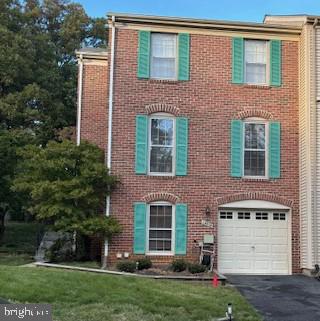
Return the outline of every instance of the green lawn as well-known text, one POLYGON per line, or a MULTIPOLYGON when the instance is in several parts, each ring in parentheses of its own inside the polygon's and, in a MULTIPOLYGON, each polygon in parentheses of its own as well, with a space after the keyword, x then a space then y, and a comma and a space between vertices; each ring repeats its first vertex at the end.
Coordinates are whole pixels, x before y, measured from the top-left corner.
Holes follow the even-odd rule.
POLYGON ((37 233, 39 226, 37 223, 15 222, 8 222, 5 229, 4 236, 0 244, 0 252, 9 254, 10 253, 18 254, 20 253, 34 255, 36 250, 37 242, 37 233))
POLYGON ((12 254, 0 253, 0 265, 16 266, 23 265, 33 262, 34 262, 33 256, 26 254, 12 254))
POLYGON ((53 305, 54 321, 61 321, 175 321, 204 320, 211 321, 216 318, 224 316, 226 306, 229 301, 233 303, 237 321, 261 321, 261 319, 253 309, 235 289, 227 287, 213 288, 209 285, 196 285, 174 281, 161 281, 130 277, 92 274, 83 272, 63 271, 38 268, 0 266, 0 297, 7 299, 14 302, 49 303, 53 305))
POLYGON ((74 261, 70 262, 62 262, 57 264, 64 265, 73 266, 77 267, 81 267, 95 269, 100 269, 101 267, 101 266, 100 262, 94 261, 74 261))

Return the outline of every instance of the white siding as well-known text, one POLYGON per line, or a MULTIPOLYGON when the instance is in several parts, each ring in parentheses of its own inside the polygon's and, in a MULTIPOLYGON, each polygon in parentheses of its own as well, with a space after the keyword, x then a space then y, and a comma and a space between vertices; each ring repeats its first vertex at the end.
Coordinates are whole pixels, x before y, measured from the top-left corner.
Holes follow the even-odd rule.
POLYGON ((313 264, 320 264, 320 29, 318 26, 315 30, 315 77, 316 75, 315 84, 316 89, 315 93, 317 104, 316 108, 317 112, 316 117, 316 163, 316 176, 315 193, 316 197, 315 208, 313 214, 313 264))
POLYGON ((313 29, 311 25, 305 25, 302 32, 300 47, 300 96, 299 126, 300 162, 300 234, 301 267, 308 269, 312 268, 314 263, 313 238, 313 213, 315 209, 314 189, 315 183, 316 141, 316 127, 315 100, 312 96, 315 79, 313 70, 314 58, 314 42, 313 29))

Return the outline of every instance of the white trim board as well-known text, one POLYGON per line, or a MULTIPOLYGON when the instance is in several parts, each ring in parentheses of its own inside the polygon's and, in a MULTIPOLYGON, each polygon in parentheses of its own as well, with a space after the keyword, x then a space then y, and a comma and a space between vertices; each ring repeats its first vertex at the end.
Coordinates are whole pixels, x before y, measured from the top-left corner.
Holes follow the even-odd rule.
POLYGON ((267 209, 271 210, 275 209, 286 210, 290 210, 290 208, 284 205, 279 204, 274 202, 259 200, 244 200, 242 201, 238 201, 225 204, 219 206, 219 208, 232 208, 253 209, 267 209))

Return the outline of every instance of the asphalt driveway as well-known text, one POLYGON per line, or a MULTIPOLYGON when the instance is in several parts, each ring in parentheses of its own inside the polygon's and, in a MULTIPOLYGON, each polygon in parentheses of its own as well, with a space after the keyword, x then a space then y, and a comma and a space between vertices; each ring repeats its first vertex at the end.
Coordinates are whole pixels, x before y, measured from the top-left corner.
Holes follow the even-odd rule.
POLYGON ((231 284, 235 285, 238 289, 247 299, 263 316, 265 321, 316 321, 320 320, 320 282, 308 277, 300 275, 288 276, 250 276, 228 275, 228 280, 231 284))

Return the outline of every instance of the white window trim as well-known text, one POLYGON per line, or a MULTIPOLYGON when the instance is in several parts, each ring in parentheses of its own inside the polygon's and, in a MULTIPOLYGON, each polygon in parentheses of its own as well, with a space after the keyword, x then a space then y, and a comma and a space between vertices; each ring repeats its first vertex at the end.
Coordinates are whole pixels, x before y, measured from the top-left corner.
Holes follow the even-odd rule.
POLYGON ((243 134, 242 132, 243 138, 243 147, 242 164, 243 178, 254 179, 269 179, 269 127, 269 123, 267 120, 260 118, 255 118, 251 117, 253 118, 248 118, 244 120, 243 129, 243 134), (264 124, 265 126, 265 174, 264 176, 244 175, 245 171, 245 149, 246 151, 245 144, 245 124, 252 124, 250 123, 259 124, 264 124))
POLYGON ((152 32, 151 35, 150 40, 151 38, 150 49, 150 79, 161 80, 166 80, 177 81, 178 79, 178 35, 174 33, 152 32), (156 77, 152 76, 152 60, 153 56, 152 51, 152 34, 156 34, 154 33, 162 34, 166 34, 175 36, 175 76, 171 78, 169 76, 168 78, 162 77, 156 77))
POLYGON ((175 243, 175 205, 168 202, 158 201, 160 202, 153 202, 148 204, 147 208, 147 212, 146 227, 147 225, 146 234, 146 255, 153 256, 172 256, 174 255, 175 243), (149 251, 149 240, 150 220, 150 206, 153 206, 151 205, 170 206, 172 207, 172 225, 171 232, 172 230, 171 239, 171 251, 149 251))
POLYGON ((163 113, 155 113, 150 116, 148 120, 148 171, 148 175, 151 176, 175 176, 176 146, 176 118, 173 116, 169 114, 163 113), (173 120, 173 135, 172 156, 172 172, 152 172, 150 171, 151 151, 151 123, 152 119, 169 119, 173 120))
POLYGON ((266 40, 256 39, 245 39, 244 42, 244 80, 245 84, 259 86, 269 86, 270 84, 270 41, 266 40), (255 83, 247 82, 246 68, 246 48, 245 50, 246 42, 249 41, 264 41, 266 45, 266 82, 264 83, 255 83))

